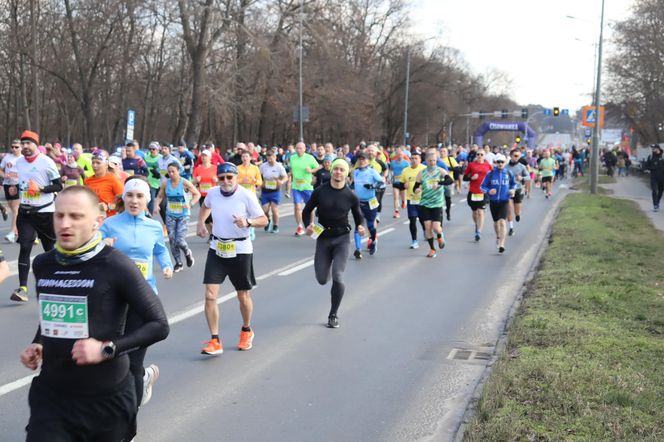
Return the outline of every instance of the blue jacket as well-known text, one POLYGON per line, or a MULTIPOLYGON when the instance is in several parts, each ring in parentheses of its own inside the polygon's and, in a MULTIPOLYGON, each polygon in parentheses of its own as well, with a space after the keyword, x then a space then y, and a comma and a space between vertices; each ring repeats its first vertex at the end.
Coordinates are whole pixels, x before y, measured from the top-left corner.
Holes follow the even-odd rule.
POLYGON ((363 169, 358 168, 354 170, 353 179, 355 193, 360 201, 369 201, 376 196, 375 188, 368 189, 363 186, 366 184, 370 184, 377 187, 382 184, 384 184, 384 179, 376 170, 368 166, 363 169))
POLYGON ((488 195, 490 201, 508 201, 511 197, 510 190, 516 190, 516 181, 513 174, 509 170, 505 169, 501 170, 496 167, 486 175, 480 187, 483 192, 488 195), (489 192, 492 188, 497 190, 496 195, 490 195, 489 192))
MULTIPOLYGON (((134 216, 125 211, 106 219, 100 229, 103 238, 115 238, 114 248, 118 249, 134 261, 145 276, 146 280, 156 293, 158 293, 153 272, 153 258, 156 257, 162 269, 173 268, 169 252, 165 244, 162 225, 157 221, 149 218, 144 214, 134 216)), ((120 274, 115 276, 122 277, 120 274)))

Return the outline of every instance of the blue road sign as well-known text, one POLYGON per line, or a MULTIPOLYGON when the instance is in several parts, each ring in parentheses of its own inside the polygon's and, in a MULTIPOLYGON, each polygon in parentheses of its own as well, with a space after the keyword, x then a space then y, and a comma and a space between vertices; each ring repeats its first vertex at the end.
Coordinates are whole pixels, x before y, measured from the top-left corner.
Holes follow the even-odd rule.
POLYGON ((562 115, 569 115, 569 109, 562 109, 561 112, 562 115))
POLYGON ((585 137, 590 137, 592 133, 593 132, 589 129, 585 129, 584 133, 585 135, 585 137))
POLYGON ((133 110, 128 110, 127 117, 127 118, 126 141, 130 141, 133 140, 134 136, 135 120, 135 111, 133 110))
POLYGON ((546 116, 551 116, 552 114, 552 110, 550 109, 544 109, 543 111, 543 115, 546 116))
POLYGON ((595 123, 596 121, 596 113, 594 109, 586 109, 585 112, 586 113, 585 118, 586 123, 595 123))

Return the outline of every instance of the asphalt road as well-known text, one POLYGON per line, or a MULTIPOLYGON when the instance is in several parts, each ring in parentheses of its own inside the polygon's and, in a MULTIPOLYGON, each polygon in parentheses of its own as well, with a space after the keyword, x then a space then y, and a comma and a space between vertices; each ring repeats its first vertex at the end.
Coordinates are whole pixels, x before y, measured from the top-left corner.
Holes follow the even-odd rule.
MULTIPOLYGON (((140 410, 138 441, 383 441, 450 440, 454 435, 471 394, 486 365, 509 310, 546 230, 546 222, 563 190, 547 201, 537 188, 526 202, 521 222, 516 225, 516 235, 508 239, 504 256, 497 254, 489 212, 480 243, 474 243, 470 211, 465 202, 465 194, 453 196, 452 222, 445 225, 447 247, 434 259, 427 259, 424 241, 419 250, 410 250, 407 218, 393 219, 391 195, 386 195, 377 254, 359 261, 350 258, 345 275, 346 295, 340 309, 340 329, 326 329, 330 285, 318 286, 313 274, 314 241, 307 237, 295 238, 291 200, 284 200, 281 234, 268 234, 259 229, 255 243, 255 268, 259 286, 253 291, 254 311, 253 326, 256 336, 251 352, 235 350, 242 320, 229 282, 222 285, 221 331, 226 353, 217 357, 201 356, 200 349, 209 336, 202 311, 205 241, 194 236, 194 225, 190 229, 190 243, 198 262, 169 281, 159 279, 160 296, 172 322, 170 337, 149 349, 145 364, 157 363, 161 371, 151 402, 140 410)), ((8 244, 2 246, 14 274, 0 286, 0 331, 4 341, 0 349, 0 441, 22 440, 29 413, 27 397, 30 372, 19 363, 18 354, 32 339, 37 323, 37 306, 33 295, 28 305, 9 302, 9 293, 18 285, 15 273, 18 245, 8 244)), ((6 232, 6 223, 0 226, 0 236, 6 232)))

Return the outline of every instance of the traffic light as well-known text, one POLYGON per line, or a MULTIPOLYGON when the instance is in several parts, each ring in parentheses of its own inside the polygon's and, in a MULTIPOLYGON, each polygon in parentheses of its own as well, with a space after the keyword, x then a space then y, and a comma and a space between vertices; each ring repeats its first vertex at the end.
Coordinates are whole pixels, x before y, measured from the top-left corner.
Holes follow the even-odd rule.
POLYGON ((553 115, 554 117, 558 117, 560 115, 560 111, 559 107, 554 107, 553 110, 553 115))
POLYGON ((586 139, 586 141, 587 145, 591 145, 592 144, 592 140, 589 138, 590 139, 586 139))
POLYGON ((501 112, 502 119, 507 119, 508 115, 508 110, 504 109, 502 109, 501 112))
POLYGON ((526 119, 528 118, 528 108, 522 108, 521 113, 521 118, 526 119))
POLYGON ((521 142, 521 138, 518 134, 515 139, 515 141, 517 144, 521 142))

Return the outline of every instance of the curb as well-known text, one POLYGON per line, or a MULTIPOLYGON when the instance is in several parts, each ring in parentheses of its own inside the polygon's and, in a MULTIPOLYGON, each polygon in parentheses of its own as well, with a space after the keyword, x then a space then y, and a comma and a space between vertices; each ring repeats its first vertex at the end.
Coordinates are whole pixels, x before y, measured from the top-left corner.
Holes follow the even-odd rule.
POLYGON ((577 193, 570 189, 563 197, 556 201, 554 206, 545 220, 546 229, 543 239, 539 244, 535 255, 518 293, 510 307, 502 329, 491 358, 483 370, 482 374, 473 388, 472 393, 454 436, 452 440, 455 442, 462 442, 464 437, 466 428, 469 420, 475 415, 476 405, 479 400, 485 384, 492 372, 493 367, 499 357, 505 350, 507 343, 507 332, 526 294, 531 283, 537 274, 541 261, 542 255, 547 249, 550 243, 553 225, 555 220, 560 212, 562 203, 570 193, 577 193))

